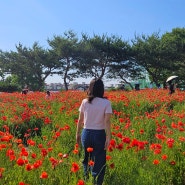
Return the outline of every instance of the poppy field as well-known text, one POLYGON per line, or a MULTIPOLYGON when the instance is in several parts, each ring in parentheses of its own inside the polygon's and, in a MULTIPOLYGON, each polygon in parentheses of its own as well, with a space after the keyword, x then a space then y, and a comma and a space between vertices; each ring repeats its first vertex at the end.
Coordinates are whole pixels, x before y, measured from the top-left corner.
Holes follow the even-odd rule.
MULTIPOLYGON (((81 91, 69 91, 63 92, 52 93, 50 98, 46 98, 44 92, 36 92, 25 95, 18 93, 0 93, 0 185, 91 185, 92 180, 91 177, 85 182, 83 178, 83 170, 82 166, 83 152, 81 146, 75 143, 75 135, 78 116, 78 109, 81 103, 82 99, 86 97, 86 93, 81 91)), ((112 138, 107 152, 106 175, 105 173, 104 185, 185 185, 185 91, 177 91, 170 96, 167 89, 147 89, 138 91, 106 91, 105 96, 112 102, 113 114, 111 118, 111 124, 112 138)), ((89 165, 93 167, 94 161, 89 161, 89 165)), ((89 153, 94 149, 89 148, 89 153)))

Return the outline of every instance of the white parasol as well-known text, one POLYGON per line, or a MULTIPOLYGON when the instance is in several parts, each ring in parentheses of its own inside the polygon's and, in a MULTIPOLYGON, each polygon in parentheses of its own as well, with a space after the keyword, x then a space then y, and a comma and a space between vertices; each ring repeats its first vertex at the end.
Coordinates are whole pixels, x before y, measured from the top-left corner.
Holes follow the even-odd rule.
POLYGON ((179 76, 171 76, 167 78, 166 82, 168 82, 178 77, 179 76))

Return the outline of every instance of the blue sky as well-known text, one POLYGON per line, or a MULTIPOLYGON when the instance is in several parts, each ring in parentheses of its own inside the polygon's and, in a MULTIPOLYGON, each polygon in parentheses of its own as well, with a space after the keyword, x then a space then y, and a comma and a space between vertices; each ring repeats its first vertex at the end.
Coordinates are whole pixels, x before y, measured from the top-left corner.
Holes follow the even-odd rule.
MULTIPOLYGON (((0 30, 0 49, 6 51, 15 50, 15 45, 20 43, 27 47, 31 47, 36 40, 44 48, 48 48, 47 39, 52 39, 54 35, 62 35, 65 31, 72 30, 78 34, 85 33, 89 35, 98 34, 116 35, 120 36, 125 40, 130 40, 134 38, 134 35, 139 35, 143 34, 148 35, 158 31, 162 34, 166 32, 171 32, 173 28, 179 27, 181 28, 185 27, 185 13, 184 9, 185 5, 185 0, 107 0, 54 0, 1 0, 0 5, 1 9, 0 14, 1 25, 0 30)), ((59 79, 55 78, 50 78, 48 82, 54 81, 59 82, 59 79)))

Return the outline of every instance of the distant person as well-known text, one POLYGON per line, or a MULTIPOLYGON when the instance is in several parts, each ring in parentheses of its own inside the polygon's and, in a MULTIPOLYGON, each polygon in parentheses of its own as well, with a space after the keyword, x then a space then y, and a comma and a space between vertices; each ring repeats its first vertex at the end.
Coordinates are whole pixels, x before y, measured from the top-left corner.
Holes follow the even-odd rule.
POLYGON ((174 84, 173 80, 172 80, 168 82, 169 86, 169 94, 171 94, 175 93, 175 82, 174 84))
POLYGON ((120 90, 125 90, 125 85, 123 83, 120 87, 120 90))
POLYGON ((28 95, 28 89, 23 89, 22 92, 22 94, 26 95, 27 93, 28 95))
POLYGON ((140 84, 138 83, 136 84, 135 85, 135 89, 136 91, 140 90, 140 84))
POLYGON ((157 88, 160 89, 161 88, 161 84, 159 83, 157 83, 157 88))
POLYGON ((110 118, 112 113, 112 109, 110 101, 104 97, 104 85, 102 79, 93 79, 90 83, 90 85, 87 91, 87 98, 83 99, 81 105, 79 109, 79 116, 77 125, 76 136, 76 141, 79 145, 81 140, 82 145, 84 152, 84 157, 83 161, 84 173, 86 180, 89 174, 90 169, 94 181, 94 185, 102 185, 105 173, 106 159, 106 151, 109 145, 111 137, 111 131, 110 118), (94 166, 89 166, 89 160, 94 162, 94 166), (82 134, 81 131, 82 126, 83 128, 82 134))
POLYGON ((50 91, 46 91, 46 99, 48 99, 52 96, 51 95, 50 91))

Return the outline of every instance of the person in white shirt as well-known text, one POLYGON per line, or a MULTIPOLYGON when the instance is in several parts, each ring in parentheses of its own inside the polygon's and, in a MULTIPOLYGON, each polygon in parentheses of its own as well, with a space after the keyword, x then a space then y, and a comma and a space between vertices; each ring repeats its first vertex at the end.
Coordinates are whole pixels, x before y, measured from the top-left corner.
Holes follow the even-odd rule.
POLYGON ((93 79, 90 83, 89 87, 87 91, 87 98, 83 99, 83 100, 79 109, 79 116, 77 125, 76 136, 76 141, 79 145, 81 141, 84 152, 84 157, 83 162, 84 172, 85 178, 89 178, 88 177, 90 169, 94 180, 94 184, 98 185, 102 185, 105 173, 106 159, 106 149, 108 148, 111 137, 111 129, 110 120, 112 112, 111 102, 106 98, 104 96, 104 85, 102 79, 93 79), (88 164, 90 160, 93 161, 93 165, 89 166, 88 164), (81 134, 81 128, 83 129, 81 134), (87 149, 91 149, 90 151, 87 149))

